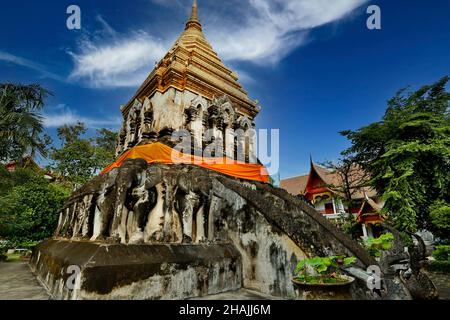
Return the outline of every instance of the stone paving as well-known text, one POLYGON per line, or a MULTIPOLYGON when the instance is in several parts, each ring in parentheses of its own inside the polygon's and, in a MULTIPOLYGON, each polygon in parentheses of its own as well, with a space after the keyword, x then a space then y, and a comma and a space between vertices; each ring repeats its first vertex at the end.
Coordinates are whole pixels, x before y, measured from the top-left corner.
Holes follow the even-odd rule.
POLYGON ((219 294, 211 295, 199 298, 194 298, 189 300, 277 300, 277 298, 275 297, 264 295, 263 294, 246 289, 241 289, 237 291, 228 292, 219 294))
MULTIPOLYGON (((6 263, 0 263, 0 300, 49 300, 50 298, 45 290, 35 278, 30 269, 27 262, 8 262, 6 263)), ((276 298, 245 289, 193 299, 191 300, 271 300, 276 298)), ((438 289, 440 295, 440 299, 446 300, 450 300, 450 276, 445 274, 431 272, 428 274, 438 289)))
MULTIPOLYGON (((46 291, 36 279, 30 269, 27 262, 8 262, 6 263, 0 263, 0 300, 49 300, 50 298, 46 291)), ((273 298, 246 289, 242 289, 237 291, 208 296, 201 298, 197 298, 192 300, 268 300, 273 298)))
POLYGON ((49 296, 45 290, 35 278, 30 269, 27 262, 6 262, 4 263, 0 263, 0 300, 49 300, 49 296))
POLYGON ((430 278, 433 282, 437 288, 440 296, 441 301, 442 300, 450 300, 450 275, 441 273, 432 272, 428 272, 428 274, 430 278))

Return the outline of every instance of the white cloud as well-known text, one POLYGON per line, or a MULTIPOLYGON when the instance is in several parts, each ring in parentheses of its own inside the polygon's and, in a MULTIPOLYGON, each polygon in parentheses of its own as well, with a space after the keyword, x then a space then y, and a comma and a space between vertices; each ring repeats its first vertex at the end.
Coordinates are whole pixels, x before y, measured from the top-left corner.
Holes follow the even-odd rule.
POLYGON ((36 71, 42 75, 43 77, 52 79, 60 81, 64 81, 65 80, 61 77, 57 75, 46 70, 47 69, 43 66, 30 60, 14 55, 7 52, 1 51, 0 52, 0 61, 10 63, 30 69, 36 71))
POLYGON ((70 53, 73 58, 75 65, 74 69, 69 77, 72 80, 87 80, 89 85, 93 87, 133 87, 139 85, 151 71, 155 62, 162 58, 165 53, 165 48, 161 43, 144 32, 139 32, 130 37, 122 39, 114 39, 112 43, 102 44, 97 44, 90 40, 85 40, 80 44, 79 53, 70 53))
POLYGON ((122 121, 119 117, 106 119, 93 118, 81 116, 69 108, 61 104, 51 109, 56 111, 59 110, 58 112, 47 113, 43 114, 44 126, 48 128, 57 128, 66 125, 71 125, 75 124, 79 122, 83 122, 88 128, 95 129, 101 128, 105 127, 114 128, 120 127, 122 121))
POLYGON ((314 28, 342 19, 368 0, 245 0, 247 8, 239 12, 243 15, 240 19, 242 23, 234 23, 228 20, 232 15, 220 19, 216 18, 212 29, 208 31, 212 44, 225 60, 250 61, 256 63, 277 63, 292 51, 306 42, 308 33, 314 28))
MULTIPOLYGON (((257 64, 276 64, 295 49, 307 42, 309 30, 344 18, 368 0, 231 0, 220 4, 200 3, 200 16, 211 44, 223 59, 229 62, 247 61, 257 64), (226 14, 219 9, 224 5, 226 14)), ((165 21, 168 34, 159 36, 166 37, 163 41, 142 30, 131 35, 119 35, 100 15, 97 19, 102 26, 99 37, 91 37, 79 42, 78 49, 70 53, 74 62, 74 68, 69 79, 85 82, 90 86, 98 88, 135 87, 141 84, 154 67, 154 63, 161 59, 169 47, 173 29, 180 22, 169 20, 165 21)), ((155 4, 165 6, 169 3, 173 5, 173 10, 181 6, 183 11, 188 11, 188 1, 173 0, 169 2, 161 0, 150 0, 155 4)), ((243 81, 251 81, 250 77, 244 74, 243 81)))

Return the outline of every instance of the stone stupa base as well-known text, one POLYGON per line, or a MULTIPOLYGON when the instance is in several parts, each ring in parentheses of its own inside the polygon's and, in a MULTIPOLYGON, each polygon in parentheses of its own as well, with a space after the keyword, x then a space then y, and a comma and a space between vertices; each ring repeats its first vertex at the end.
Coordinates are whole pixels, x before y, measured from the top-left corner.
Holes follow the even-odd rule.
POLYGON ((33 252, 30 264, 31 268, 39 280, 46 288, 53 299, 183 299, 197 297, 237 290, 242 287, 242 263, 240 254, 232 244, 213 244, 177 245, 173 244, 133 245, 107 244, 64 240, 47 240, 38 245, 33 252))

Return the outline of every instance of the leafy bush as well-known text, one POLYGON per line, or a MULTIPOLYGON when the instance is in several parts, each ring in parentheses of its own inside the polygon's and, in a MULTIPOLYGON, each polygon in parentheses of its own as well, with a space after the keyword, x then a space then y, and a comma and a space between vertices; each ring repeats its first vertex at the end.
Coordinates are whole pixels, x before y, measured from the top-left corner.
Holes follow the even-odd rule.
POLYGON ((4 237, 19 243, 25 241, 39 241, 52 235, 57 224, 58 216, 57 214, 66 198, 69 196, 69 191, 60 185, 50 183, 42 177, 35 176, 26 183, 21 185, 14 186, 9 193, 0 198, 0 236, 4 237))
POLYGON ((6 240, 0 240, 0 261, 5 261, 7 260, 7 256, 6 254, 8 249, 12 248, 13 246, 11 242, 6 240))
POLYGON ((356 257, 334 256, 329 257, 315 257, 308 259, 301 260, 298 264, 295 270, 296 279, 302 282, 314 284, 315 283, 334 283, 343 281, 339 274, 339 266, 343 265, 348 266, 356 261, 356 257), (312 269, 314 274, 309 274, 308 269, 312 269))
POLYGON ((438 236, 444 239, 448 239, 450 234, 450 204, 446 203, 443 201, 437 201, 430 209, 430 218, 435 230, 434 231, 438 236))
POLYGON ((36 241, 25 240, 25 241, 20 242, 15 246, 18 248, 22 249, 33 250, 33 248, 40 242, 36 241))
POLYGON ((431 261, 426 268, 428 271, 444 273, 450 274, 450 261, 431 261))
POLYGON ((364 245, 371 255, 376 257, 380 257, 381 255, 381 251, 385 250, 389 250, 392 246, 393 244, 394 238, 393 234, 389 233, 387 233, 382 235, 378 238, 369 237, 364 241, 364 245))
POLYGON ((11 175, 9 171, 2 165, 0 163, 0 196, 1 196, 7 193, 12 187, 13 182, 11 180, 11 175))
POLYGON ((437 246, 434 252, 433 251, 433 256, 436 260, 441 261, 450 261, 450 246, 437 246))
POLYGON ((26 184, 32 182, 40 183, 44 184, 48 183, 42 175, 37 173, 31 169, 25 168, 18 168, 14 171, 10 172, 4 167, 0 165, 0 197, 4 196, 11 192, 14 187, 26 184))

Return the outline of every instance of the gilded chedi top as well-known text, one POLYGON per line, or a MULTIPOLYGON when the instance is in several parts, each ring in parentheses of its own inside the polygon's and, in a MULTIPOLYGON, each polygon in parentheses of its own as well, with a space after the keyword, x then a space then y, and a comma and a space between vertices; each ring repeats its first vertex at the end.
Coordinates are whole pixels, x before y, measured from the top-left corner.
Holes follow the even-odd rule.
POLYGON ((197 1, 194 0, 191 17, 187 22, 184 31, 161 61, 157 64, 155 68, 140 87, 134 97, 124 106, 122 111, 126 114, 133 104, 136 98, 141 101, 152 94, 156 91, 165 92, 168 88, 173 87, 181 91, 187 89, 201 95, 210 100, 216 97, 227 95, 238 110, 253 119, 258 114, 258 110, 257 102, 250 99, 247 93, 238 82, 238 78, 236 74, 225 66, 204 35, 202 27, 198 17, 198 10, 197 1))
MULTIPOLYGON (((197 1, 194 1, 191 14, 184 31, 140 87, 134 96, 122 109, 124 122, 118 138, 116 153, 117 157, 134 146, 160 141, 166 141, 174 131, 184 129, 190 132, 195 141, 195 148, 202 149, 207 143, 204 133, 213 129, 215 140, 222 144, 224 150, 228 148, 227 156, 234 157, 237 152, 230 151, 234 140, 227 129, 241 129, 246 130, 255 128, 254 119, 260 110, 256 102, 250 99, 247 93, 237 81, 237 75, 225 66, 204 36, 202 26, 199 20, 197 1)), ((241 147, 247 150, 247 158, 255 148, 250 141, 251 145, 245 146, 239 144, 235 148, 241 147)))

